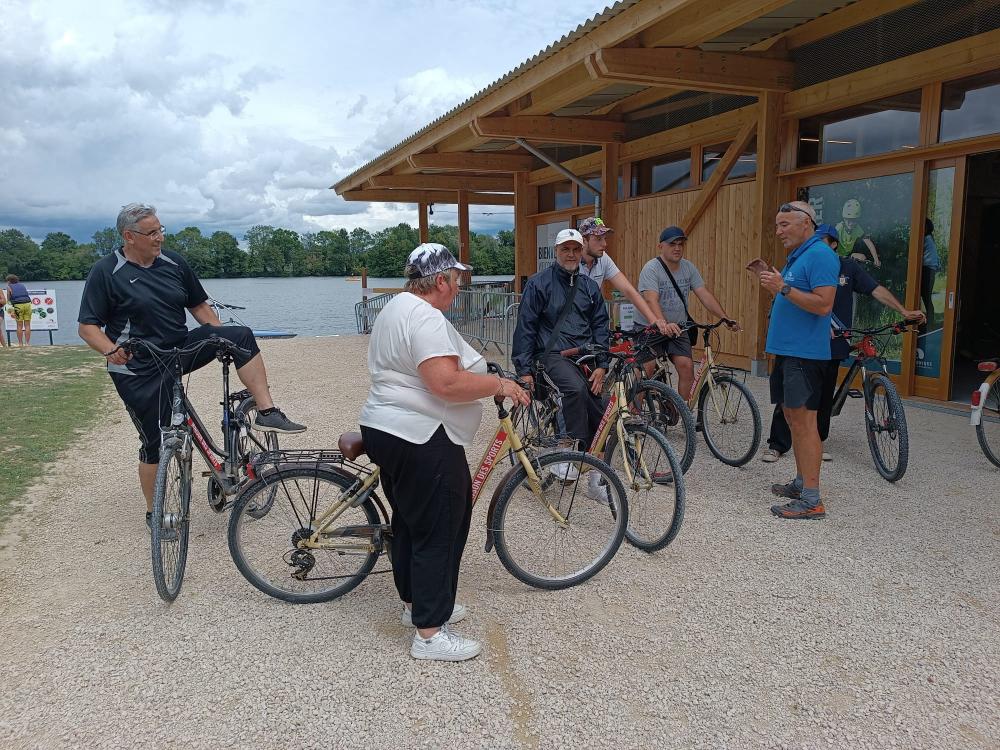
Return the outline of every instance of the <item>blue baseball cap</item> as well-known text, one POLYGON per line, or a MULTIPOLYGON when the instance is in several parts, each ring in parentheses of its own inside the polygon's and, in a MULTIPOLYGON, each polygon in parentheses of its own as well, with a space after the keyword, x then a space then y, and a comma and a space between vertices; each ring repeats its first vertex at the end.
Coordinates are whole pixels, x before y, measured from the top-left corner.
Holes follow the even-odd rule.
POLYGON ((826 236, 839 243, 839 234, 836 228, 829 224, 824 223, 818 225, 816 229, 815 234, 821 237, 826 236))
POLYGON ((665 242, 669 243, 679 239, 687 239, 687 237, 683 230, 677 226, 669 226, 660 232, 659 241, 661 243, 665 242))

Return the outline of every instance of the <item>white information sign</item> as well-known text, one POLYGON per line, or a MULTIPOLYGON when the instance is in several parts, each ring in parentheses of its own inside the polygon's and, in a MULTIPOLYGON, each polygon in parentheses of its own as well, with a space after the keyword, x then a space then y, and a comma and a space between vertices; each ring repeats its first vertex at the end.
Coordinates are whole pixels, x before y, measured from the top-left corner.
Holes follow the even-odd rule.
POLYGON ((555 238, 559 231, 570 228, 570 223, 566 220, 547 224, 537 225, 536 230, 536 241, 537 253, 536 272, 542 271, 553 264, 555 258, 554 254, 555 238))
POLYGON ((619 325, 622 330, 631 330, 635 325, 635 306, 630 303, 622 303, 619 308, 620 312, 620 318, 619 325))
MULTIPOLYGON (((55 289, 29 289, 28 293, 31 298, 32 312, 31 327, 32 331, 46 330, 51 331, 58 330, 58 323, 56 297, 55 289)), ((5 331, 16 332, 16 322, 13 318, 13 308, 8 304, 5 311, 4 321, 5 331)))

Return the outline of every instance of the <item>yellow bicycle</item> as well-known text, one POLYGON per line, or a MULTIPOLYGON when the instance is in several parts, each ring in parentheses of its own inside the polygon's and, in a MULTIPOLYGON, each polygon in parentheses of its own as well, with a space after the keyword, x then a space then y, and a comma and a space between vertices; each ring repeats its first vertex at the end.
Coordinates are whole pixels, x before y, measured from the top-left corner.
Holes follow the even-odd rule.
MULTIPOLYGON (((390 514, 378 494, 379 467, 357 462, 365 453, 360 433, 345 433, 339 440, 338 450, 286 450, 258 454, 249 468, 253 479, 241 492, 231 514, 228 530, 229 549, 238 570, 253 586, 269 595, 292 603, 311 603, 332 600, 352 590, 373 571, 379 556, 389 552, 392 533, 390 514), (261 513, 262 504, 270 502, 270 509, 261 513)), ((511 413, 497 400, 498 427, 472 477, 473 504, 477 501, 492 471, 505 460, 511 464, 494 491, 487 514, 486 552, 494 548, 506 570, 523 582, 542 589, 560 589, 578 585, 598 573, 614 557, 624 537, 629 517, 625 488, 610 467, 596 457, 549 442, 529 428, 539 420, 535 403, 511 413), (604 490, 599 503, 586 494, 590 482, 604 490)), ((496 365, 489 365, 492 372, 506 376, 496 365)))

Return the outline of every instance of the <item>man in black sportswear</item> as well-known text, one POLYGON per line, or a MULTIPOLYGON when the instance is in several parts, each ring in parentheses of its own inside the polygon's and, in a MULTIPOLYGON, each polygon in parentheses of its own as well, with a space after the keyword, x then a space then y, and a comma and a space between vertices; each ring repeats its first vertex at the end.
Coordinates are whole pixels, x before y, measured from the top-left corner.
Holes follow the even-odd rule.
MULTIPOLYGON (((153 206, 133 203, 123 207, 117 218, 117 227, 124 244, 113 253, 99 260, 91 269, 85 285, 78 318, 80 338, 107 359, 108 372, 140 436, 139 481, 146 500, 148 522, 160 450, 160 426, 169 422, 172 380, 170 373, 161 374, 147 351, 140 350, 130 354, 116 348, 129 337, 140 338, 160 348, 185 347, 214 335, 232 341, 251 354, 234 356, 238 376, 257 401, 258 411, 254 426, 257 430, 286 433, 302 433, 306 428, 289 420, 271 401, 264 362, 251 330, 243 326, 224 326, 207 301, 208 295, 186 261, 178 254, 162 250, 163 230, 153 206), (188 331, 185 311, 189 311, 201 327, 188 331)), ((198 369, 215 358, 215 348, 207 345, 199 354, 183 362, 184 373, 198 369)))

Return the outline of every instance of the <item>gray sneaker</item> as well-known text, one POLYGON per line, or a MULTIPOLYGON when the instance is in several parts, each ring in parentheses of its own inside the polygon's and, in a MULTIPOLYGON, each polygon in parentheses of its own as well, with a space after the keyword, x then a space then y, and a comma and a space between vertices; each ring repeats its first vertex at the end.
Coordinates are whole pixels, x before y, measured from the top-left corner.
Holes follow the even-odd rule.
POLYGON ((450 631, 448 625, 446 625, 429 639, 420 638, 419 633, 414 634, 411 649, 411 656, 417 660, 463 661, 476 657, 481 653, 481 646, 478 641, 462 637, 450 631))
MULTIPOLYGON (((455 603, 452 613, 448 620, 448 624, 454 624, 463 620, 467 615, 467 609, 463 604, 455 603)), ((413 627, 412 616, 411 610, 407 609, 404 604, 401 619, 401 624, 407 627, 413 627)))
POLYGON ((795 500, 800 498, 801 494, 801 490, 794 481, 784 484, 780 484, 776 483, 771 486, 771 493, 777 496, 795 500))
POLYGON ((307 428, 303 425, 292 422, 280 409, 275 408, 274 410, 265 415, 259 411, 254 419, 254 429, 261 432, 271 432, 287 434, 303 433, 307 428))

